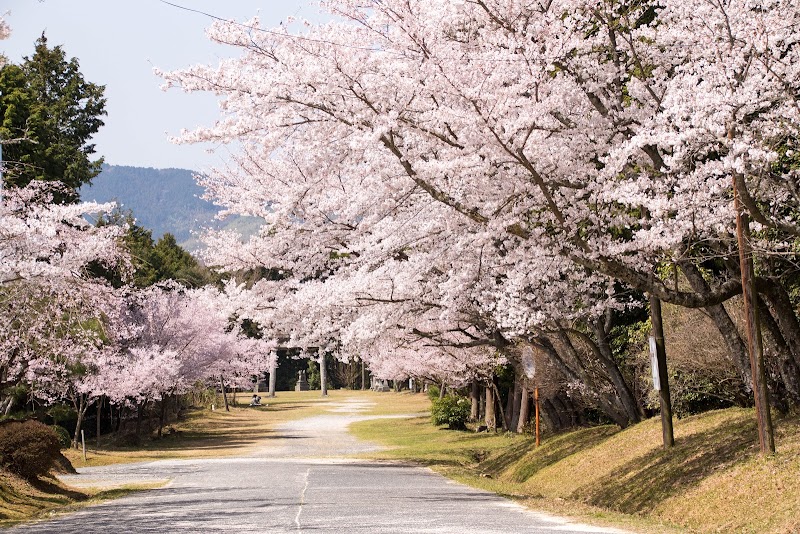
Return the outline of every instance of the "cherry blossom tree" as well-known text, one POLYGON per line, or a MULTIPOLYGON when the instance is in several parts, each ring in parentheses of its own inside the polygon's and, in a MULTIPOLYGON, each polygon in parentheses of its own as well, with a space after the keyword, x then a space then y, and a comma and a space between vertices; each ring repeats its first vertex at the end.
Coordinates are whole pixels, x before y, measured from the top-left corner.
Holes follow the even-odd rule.
POLYGON ((746 384, 750 369, 741 336, 723 303, 741 291, 733 229, 730 182, 735 179, 756 225, 755 248, 771 258, 759 283, 768 328, 778 350, 775 380, 799 400, 797 320, 786 285, 786 254, 794 244, 798 68, 796 38, 797 7, 793 1, 624 3, 569 0, 535 3, 491 1, 329 1, 320 4, 340 19, 292 36, 286 27, 266 32, 255 19, 242 24, 219 21, 208 30, 211 39, 242 48, 242 57, 162 75, 169 86, 220 94, 223 116, 216 125, 185 134, 181 140, 242 144, 231 166, 214 170, 202 181, 211 197, 231 212, 264 217, 263 231, 243 246, 222 233, 209 237, 209 261, 227 268, 280 268, 286 278, 256 287, 253 309, 264 323, 279 323, 300 343, 358 343, 373 338, 403 339, 397 332, 432 332, 415 324, 439 314, 444 324, 435 331, 465 334, 464 315, 485 332, 537 341, 572 381, 585 381, 598 372, 612 383, 620 420, 637 421, 637 412, 609 349, 610 328, 619 314, 642 301, 641 292, 681 306, 704 307, 714 319, 746 384))

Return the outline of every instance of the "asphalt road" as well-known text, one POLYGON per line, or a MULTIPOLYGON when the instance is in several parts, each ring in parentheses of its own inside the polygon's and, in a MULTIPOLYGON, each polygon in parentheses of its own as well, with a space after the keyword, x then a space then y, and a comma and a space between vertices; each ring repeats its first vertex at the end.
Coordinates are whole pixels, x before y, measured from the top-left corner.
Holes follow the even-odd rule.
POLYGON ((620 532, 616 530, 592 527, 529 511, 506 499, 452 482, 425 468, 388 463, 346 459, 347 455, 376 448, 371 444, 360 442, 346 433, 347 424, 367 417, 357 415, 364 407, 363 403, 353 402, 333 406, 335 411, 329 415, 292 422, 280 428, 278 435, 249 457, 193 460, 175 460, 79 469, 79 475, 62 477, 67 483, 77 486, 105 486, 169 479, 169 483, 161 489, 145 491, 49 520, 10 529, 14 533, 51 533, 76 534, 99 533, 224 532, 271 533, 554 533, 620 532))

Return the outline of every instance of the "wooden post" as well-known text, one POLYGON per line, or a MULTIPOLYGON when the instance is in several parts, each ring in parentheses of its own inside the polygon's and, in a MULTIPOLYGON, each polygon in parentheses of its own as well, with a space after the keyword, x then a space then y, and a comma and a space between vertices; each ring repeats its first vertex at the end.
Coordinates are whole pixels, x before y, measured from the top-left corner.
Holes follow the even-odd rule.
MULTIPOLYGON (((758 427, 760 450, 762 454, 773 454, 775 450, 774 436, 769 403, 769 393, 767 388, 763 356, 763 345, 758 310, 758 298, 754 282, 754 265, 752 252, 750 245, 749 218, 742 203, 738 186, 737 178, 742 178, 734 171, 732 176, 734 203, 742 285, 742 293, 745 316, 748 346, 751 367, 752 383, 758 427)), ((728 129, 728 139, 732 141, 735 135, 733 121, 728 129)))
POLYGON ((655 350, 658 383, 656 388, 659 392, 662 429, 663 447, 668 448, 674 447, 673 419, 665 347, 662 317, 661 301, 652 294, 649 296, 653 339, 655 350))
POLYGON ((535 414, 535 441, 536 447, 539 447, 541 443, 540 432, 540 413, 539 394, 539 390, 538 386, 534 388, 535 414))

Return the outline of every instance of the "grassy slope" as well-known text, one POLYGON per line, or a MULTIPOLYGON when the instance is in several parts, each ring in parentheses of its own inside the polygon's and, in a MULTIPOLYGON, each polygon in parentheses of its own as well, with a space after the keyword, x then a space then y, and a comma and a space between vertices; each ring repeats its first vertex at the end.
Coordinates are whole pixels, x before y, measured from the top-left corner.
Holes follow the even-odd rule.
POLYGON ((465 482, 511 496, 539 508, 619 524, 642 531, 661 532, 668 530, 710 532, 792 532, 800 530, 800 420, 786 419, 777 421, 778 454, 768 458, 758 456, 753 411, 735 409, 712 412, 676 421, 676 447, 669 451, 662 450, 660 420, 652 419, 620 432, 614 427, 587 428, 547 439, 538 450, 530 437, 476 434, 435 429, 423 418, 389 423, 378 420, 353 425, 355 435, 387 444, 393 449, 379 453, 379 457, 418 461, 465 482))

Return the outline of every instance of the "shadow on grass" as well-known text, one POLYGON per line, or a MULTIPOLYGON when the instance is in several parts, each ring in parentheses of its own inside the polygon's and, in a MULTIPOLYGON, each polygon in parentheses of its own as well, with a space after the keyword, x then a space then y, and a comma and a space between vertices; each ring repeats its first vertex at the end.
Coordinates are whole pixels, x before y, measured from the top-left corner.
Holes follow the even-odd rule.
POLYGON ((631 514, 649 513, 663 501, 696 485, 714 471, 733 463, 743 461, 758 453, 755 421, 748 418, 738 418, 726 424, 681 438, 672 449, 656 449, 621 466, 616 474, 603 477, 592 484, 579 489, 572 497, 593 505, 604 507, 631 514))
MULTIPOLYGON (((537 450, 530 445, 526 452, 531 452, 529 461, 525 461, 512 475, 512 481, 517 482, 525 482, 540 470, 554 464, 567 457, 596 446, 619 431, 618 427, 609 425, 589 428, 550 438, 537 450)), ((506 462, 506 467, 519 460, 518 456, 506 462)))

